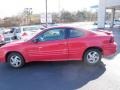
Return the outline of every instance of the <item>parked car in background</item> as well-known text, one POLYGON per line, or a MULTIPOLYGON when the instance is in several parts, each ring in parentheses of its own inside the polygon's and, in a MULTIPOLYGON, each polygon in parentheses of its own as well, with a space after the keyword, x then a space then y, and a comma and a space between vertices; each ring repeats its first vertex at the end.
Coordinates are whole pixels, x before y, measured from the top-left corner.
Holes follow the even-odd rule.
POLYGON ((16 28, 12 28, 8 29, 5 29, 3 36, 4 34, 4 40, 5 44, 8 43, 12 42, 12 41, 16 40, 16 28))
POLYGON ((33 25, 31 26, 23 26, 19 27, 16 33, 17 40, 18 39, 20 39, 25 38, 29 36, 32 36, 38 32, 42 29, 44 29, 44 27, 40 25, 33 25))
POLYGON ((114 25, 120 25, 120 20, 114 20, 114 25))
MULTIPOLYGON (((94 25, 98 25, 98 21, 96 21, 92 24, 94 25)), ((108 24, 108 20, 107 22, 106 20, 105 25, 108 24)))
POLYGON ((45 24, 40 24, 45 28, 43 29, 52 27, 57 26, 60 24, 51 23, 48 23, 46 28, 46 24, 44 23, 45 24))
POLYGON ((15 68, 17 68, 21 67, 26 63, 36 61, 62 61, 75 60, 79 60, 83 61, 87 64, 92 65, 98 64, 101 60, 102 56, 108 56, 114 54, 116 51, 116 43, 115 43, 113 35, 111 33, 107 32, 100 31, 100 32, 81 29, 77 27, 71 27, 64 26, 60 27, 57 27, 49 28, 32 37, 27 40, 22 40, 13 42, 0 47, 0 61, 8 63, 9 65, 15 68))
POLYGON ((26 38, 35 34, 38 32, 39 32, 39 30, 43 29, 43 27, 39 25, 33 25, 31 26, 23 26, 17 27, 13 27, 9 29, 4 32, 4 39, 5 43, 7 43, 11 42, 15 40, 19 40, 23 38, 26 38))
MULTIPOLYGON (((113 23, 115 25, 120 25, 120 20, 115 19, 113 23)), ((105 24, 107 25, 111 25, 111 21, 106 21, 105 24)), ((98 24, 97 20, 96 23, 95 21, 93 25, 98 25, 98 24)))
POLYGON ((3 36, 4 33, 4 29, 2 28, 0 28, 0 46, 4 44, 4 34, 3 36))

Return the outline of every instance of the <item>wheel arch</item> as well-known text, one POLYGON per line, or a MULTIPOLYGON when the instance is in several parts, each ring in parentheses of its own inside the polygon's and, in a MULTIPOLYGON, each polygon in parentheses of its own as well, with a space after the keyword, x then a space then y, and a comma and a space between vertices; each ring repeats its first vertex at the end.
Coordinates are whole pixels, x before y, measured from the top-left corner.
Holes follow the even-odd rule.
POLYGON ((100 51, 103 56, 103 49, 99 47, 95 46, 90 47, 86 48, 84 52, 83 51, 82 60, 84 58, 85 52, 91 49, 96 49, 100 51))
POLYGON ((23 58, 25 60, 24 56, 19 52, 17 51, 10 51, 6 53, 5 58, 5 62, 7 62, 7 58, 9 54, 10 55, 12 53, 16 53, 20 54, 23 58))

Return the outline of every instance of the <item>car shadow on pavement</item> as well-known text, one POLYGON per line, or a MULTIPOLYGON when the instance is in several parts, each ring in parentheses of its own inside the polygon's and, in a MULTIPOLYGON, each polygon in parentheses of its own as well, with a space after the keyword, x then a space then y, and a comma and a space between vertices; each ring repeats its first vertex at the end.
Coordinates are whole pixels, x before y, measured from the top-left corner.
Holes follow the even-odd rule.
POLYGON ((99 64, 94 66, 90 66, 86 65, 83 63, 79 61, 68 61, 66 62, 37 62, 28 64, 24 67, 20 69, 14 69, 9 67, 5 64, 1 64, 0 67, 0 89, 3 90, 74 90, 80 88, 84 86, 91 81, 96 79, 100 77, 106 70, 105 66, 102 62, 99 64))

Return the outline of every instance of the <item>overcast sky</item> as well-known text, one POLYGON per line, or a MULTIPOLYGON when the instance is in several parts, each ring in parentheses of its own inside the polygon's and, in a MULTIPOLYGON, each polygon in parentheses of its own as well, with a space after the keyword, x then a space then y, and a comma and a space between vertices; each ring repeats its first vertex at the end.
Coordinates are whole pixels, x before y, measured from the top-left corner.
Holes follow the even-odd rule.
MULTIPOLYGON (((34 13, 43 13, 45 10, 45 0, 0 0, 0 18, 2 18, 8 16, 16 15, 20 13, 25 9, 23 8, 32 8, 34 13)), ((99 0, 48 0, 48 12, 57 12, 64 9, 64 10, 73 11, 81 10, 85 8, 90 8, 90 6, 97 5, 98 5, 99 0)))

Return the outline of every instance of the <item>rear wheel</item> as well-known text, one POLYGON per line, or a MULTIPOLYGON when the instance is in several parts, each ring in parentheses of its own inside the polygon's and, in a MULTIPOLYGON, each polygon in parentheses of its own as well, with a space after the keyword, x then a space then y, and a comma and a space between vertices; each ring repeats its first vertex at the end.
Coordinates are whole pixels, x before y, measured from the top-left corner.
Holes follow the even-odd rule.
POLYGON ((96 49, 90 49, 86 51, 84 55, 84 59, 83 57, 85 63, 90 65, 94 65, 99 63, 101 61, 102 53, 101 54, 100 50, 96 49))
POLYGON ((10 66, 14 68, 18 68, 22 67, 25 63, 24 59, 22 55, 18 53, 10 53, 7 58, 7 62, 10 66))

